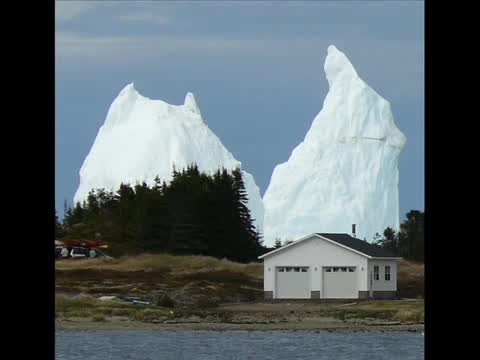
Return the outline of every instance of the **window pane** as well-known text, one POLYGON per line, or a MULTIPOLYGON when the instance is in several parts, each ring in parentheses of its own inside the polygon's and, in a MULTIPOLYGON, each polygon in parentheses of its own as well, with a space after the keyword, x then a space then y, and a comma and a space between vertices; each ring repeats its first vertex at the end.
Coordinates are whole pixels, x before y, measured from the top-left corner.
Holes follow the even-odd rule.
POLYGON ((331 268, 326 268, 326 272, 331 272, 331 268))
POLYGON ((338 267, 334 267, 333 270, 333 272, 338 272, 339 270, 339 268, 338 267))
POLYGON ((299 267, 295 267, 294 270, 296 272, 300 272, 300 268, 299 267))
POLYGON ((355 270, 355 268, 351 267, 349 267, 348 271, 350 272, 354 272, 355 270))
POLYGON ((284 272, 285 269, 282 267, 283 268, 279 268, 279 272, 284 272))
POLYGON ((292 272, 292 268, 291 267, 287 267, 286 270, 288 272, 292 272))
POLYGON ((307 268, 302 268, 301 271, 303 272, 307 272, 307 268))

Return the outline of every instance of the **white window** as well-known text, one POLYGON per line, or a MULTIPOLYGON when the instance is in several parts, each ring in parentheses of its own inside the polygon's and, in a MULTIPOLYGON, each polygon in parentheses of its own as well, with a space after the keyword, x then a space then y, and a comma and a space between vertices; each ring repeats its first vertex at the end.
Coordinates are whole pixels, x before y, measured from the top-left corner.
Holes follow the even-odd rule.
POLYGON ((374 268, 374 280, 378 281, 379 279, 379 266, 375 265, 374 268))
POLYGON ((391 279, 390 270, 390 266, 385 266, 385 281, 390 281, 391 279))

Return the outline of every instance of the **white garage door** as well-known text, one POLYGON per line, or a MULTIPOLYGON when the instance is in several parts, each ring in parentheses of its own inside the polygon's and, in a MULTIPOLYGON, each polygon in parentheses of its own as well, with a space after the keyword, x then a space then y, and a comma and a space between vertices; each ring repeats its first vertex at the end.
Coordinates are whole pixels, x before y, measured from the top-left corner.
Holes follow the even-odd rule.
POLYGON ((323 298, 335 298, 339 299, 354 298, 358 298, 357 281, 357 267, 323 267, 323 298))
POLYGON ((310 298, 310 288, 309 267, 276 267, 276 291, 275 298, 283 298, 287 299, 300 298, 310 298))

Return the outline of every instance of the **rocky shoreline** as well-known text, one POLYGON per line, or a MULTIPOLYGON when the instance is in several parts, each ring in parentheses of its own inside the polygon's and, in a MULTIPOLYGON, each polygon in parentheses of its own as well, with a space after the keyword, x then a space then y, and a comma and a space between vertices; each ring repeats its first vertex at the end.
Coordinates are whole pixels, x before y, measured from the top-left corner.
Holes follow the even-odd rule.
POLYGON ((142 321, 135 321, 119 318, 113 318, 105 321, 97 322, 85 319, 56 320, 56 331, 81 330, 149 330, 172 331, 229 331, 233 330, 254 331, 269 331, 276 330, 280 331, 284 330, 293 331, 346 331, 350 332, 365 331, 395 331, 424 332, 424 324, 404 323, 389 321, 343 321, 335 319, 316 319, 297 321, 269 321, 261 320, 218 322, 193 319, 183 319, 158 322, 152 321, 148 322, 142 321))

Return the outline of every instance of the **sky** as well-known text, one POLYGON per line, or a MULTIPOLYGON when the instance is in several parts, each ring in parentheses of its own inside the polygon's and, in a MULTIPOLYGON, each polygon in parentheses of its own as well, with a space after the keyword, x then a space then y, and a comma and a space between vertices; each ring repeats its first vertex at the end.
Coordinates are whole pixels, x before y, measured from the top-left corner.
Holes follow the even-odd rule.
POLYGON ((109 106, 124 86, 132 81, 143 96, 177 105, 183 104, 186 92, 193 92, 205 122, 246 170, 253 175, 263 196, 275 166, 288 160, 292 150, 303 140, 315 116, 319 113, 328 90, 328 85, 323 68, 328 46, 332 44, 347 55, 361 77, 378 93, 390 102, 397 127, 407 136, 407 143, 400 157, 400 212, 402 216, 411 209, 424 209, 424 7, 422 1, 294 1, 171 1, 56 1, 55 14, 55 127, 55 195, 58 214, 63 217, 64 200, 70 206, 79 183, 79 171, 106 116, 109 106))

